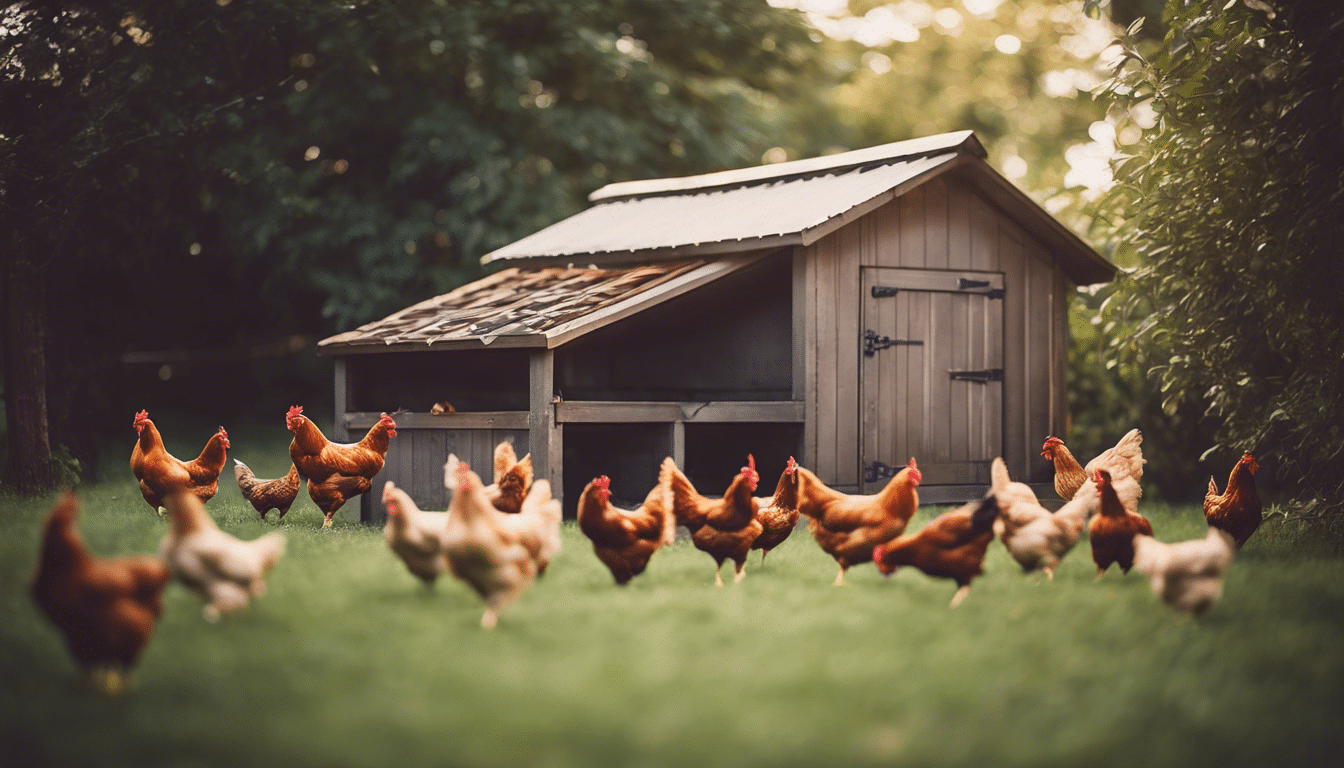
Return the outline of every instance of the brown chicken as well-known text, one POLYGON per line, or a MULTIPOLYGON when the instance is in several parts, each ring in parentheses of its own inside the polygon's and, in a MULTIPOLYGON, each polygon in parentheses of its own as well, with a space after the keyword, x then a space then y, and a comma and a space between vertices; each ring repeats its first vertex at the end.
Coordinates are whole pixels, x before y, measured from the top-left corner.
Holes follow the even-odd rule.
POLYGON ((494 470, 493 483, 484 489, 487 496, 495 507, 501 511, 513 514, 520 512, 522 504, 531 486, 533 478, 533 470, 530 454, 519 461, 510 442, 501 442, 496 448, 494 456, 494 470))
POLYGON ((1100 493, 1099 514, 1092 518, 1088 530, 1099 581, 1112 563, 1118 564, 1123 574, 1128 573, 1134 562, 1134 538, 1136 534, 1153 535, 1152 527, 1148 520, 1138 513, 1126 511, 1113 485, 1110 471, 1098 468, 1093 474, 1093 480, 1100 493))
POLYGON ((1079 488, 1089 479, 1097 469, 1107 469, 1117 484, 1131 476, 1136 482, 1142 478, 1144 459, 1142 455, 1142 433, 1134 428, 1124 435, 1116 445, 1095 457, 1085 467, 1080 465, 1059 437, 1049 436, 1042 447, 1042 456, 1052 461, 1056 472, 1054 486, 1060 497, 1070 501, 1079 488))
POLYGON ((1211 476, 1204 504, 1204 512, 1209 525, 1225 530, 1232 535, 1239 550, 1259 527, 1262 517, 1262 505, 1254 480, 1254 475, 1259 469, 1258 461, 1247 451, 1231 471, 1228 482, 1223 494, 1219 495, 1215 480, 1211 476))
POLYGON ((191 461, 181 461, 167 452, 157 429, 143 409, 136 415, 133 425, 139 436, 131 454, 130 467, 139 484, 142 495, 150 506, 163 516, 163 498, 174 491, 188 490, 203 502, 209 501, 217 492, 219 476, 225 464, 230 445, 226 430, 222 427, 210 438, 198 457, 191 461))
POLYGON ((783 543, 792 534, 800 515, 798 508, 798 491, 799 481, 796 462, 791 456, 782 474, 772 497, 758 497, 756 501, 758 506, 757 519, 764 529, 750 548, 762 550, 762 565, 769 551, 783 543))
POLYGON ((829 488, 809 470, 799 466, 798 508, 801 514, 808 517, 810 530, 822 549, 836 559, 840 569, 834 585, 843 585, 845 572, 851 566, 871 561, 875 546, 891 541, 904 532, 906 526, 917 510, 919 502, 916 489, 923 478, 913 457, 907 467, 898 472, 878 495, 848 495, 829 488))
POLYGON ((610 504, 610 478, 604 475, 596 478, 585 487, 579 499, 577 517, 579 528, 592 542, 597 558, 608 567, 618 585, 624 585, 644 571, 654 552, 675 539, 676 519, 672 512, 667 485, 661 482, 652 489, 641 506, 633 510, 621 509, 610 504))
POLYGON ((722 498, 714 499, 700 495, 686 476, 679 470, 671 457, 664 459, 659 479, 668 489, 673 512, 677 523, 686 526, 691 533, 693 544, 716 560, 715 583, 721 587, 723 583, 719 572, 723 562, 728 559, 734 560, 736 583, 745 577, 744 565, 751 546, 763 530, 762 524, 756 519, 757 502, 751 495, 756 489, 759 479, 753 456, 748 455, 748 464, 736 475, 722 498))
POLYGON ((296 499, 300 485, 300 481, 297 467, 292 464, 288 473, 283 477, 270 480, 257 479, 249 466, 235 458, 235 478, 242 494, 252 505, 265 521, 268 510, 275 509, 279 511, 278 519, 282 520, 296 499))
POLYGON ((40 557, 30 591, 38 606, 64 635, 70 652, 88 680, 106 693, 116 695, 129 681, 129 673, 152 636, 162 609, 162 593, 170 578, 169 565, 156 557, 138 556, 109 559, 95 557, 88 552, 76 527, 79 508, 77 497, 67 490, 54 506, 46 522, 40 557))
POLYGON ((309 495, 325 516, 323 528, 331 528, 333 515, 346 501, 370 490, 373 478, 383 467, 391 436, 396 437, 396 423, 385 412, 359 443, 339 444, 329 442, 315 424, 302 414, 302 406, 293 406, 286 416, 288 429, 295 434, 289 449, 291 458, 300 475, 307 479, 309 495))
POLYGON ((1000 512, 995 496, 991 494, 983 499, 937 517, 916 533, 903 535, 893 541, 874 547, 873 558, 879 571, 889 577, 899 566, 914 566, 929 576, 953 579, 959 587, 948 607, 955 608, 969 595, 971 579, 983 573, 983 562, 988 546, 994 538, 994 523, 1000 512))

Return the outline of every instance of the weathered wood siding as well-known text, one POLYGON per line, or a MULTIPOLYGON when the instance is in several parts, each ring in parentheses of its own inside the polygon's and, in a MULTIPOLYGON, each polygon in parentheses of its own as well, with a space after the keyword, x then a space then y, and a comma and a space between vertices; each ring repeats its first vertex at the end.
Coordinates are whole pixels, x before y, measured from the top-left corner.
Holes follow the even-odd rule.
MULTIPOLYGON (((861 267, 883 267, 1000 272, 1004 275, 1003 326, 1004 359, 1002 452, 1015 478, 1044 477, 1050 469, 1038 451, 1046 435, 1064 430, 1066 418, 1067 299, 1072 287, 1044 247, 970 186, 954 177, 937 177, 808 247, 799 273, 804 310, 809 318, 804 343, 804 396, 809 428, 804 433, 804 454, 826 482, 842 486, 859 486, 863 415, 860 398, 861 350, 861 267)), ((920 354, 906 351, 890 356, 890 366, 898 366, 897 355, 920 354)), ((951 455, 958 455, 951 445, 938 448, 951 455)), ((918 399, 917 391, 897 396, 918 399)), ((970 328, 954 329, 952 333, 972 333, 970 328)), ((939 429, 925 439, 937 441, 939 429)))
POLYGON ((443 467, 450 452, 469 463, 488 485, 492 480, 493 452, 498 443, 511 439, 519 458, 529 453, 529 431, 524 429, 433 429, 399 428, 397 436, 390 441, 384 469, 375 477, 370 492, 361 497, 360 503, 349 503, 342 510, 358 508, 362 521, 381 525, 385 519, 381 501, 384 485, 390 480, 408 493, 422 510, 443 511, 447 506, 447 493, 443 483, 443 467))

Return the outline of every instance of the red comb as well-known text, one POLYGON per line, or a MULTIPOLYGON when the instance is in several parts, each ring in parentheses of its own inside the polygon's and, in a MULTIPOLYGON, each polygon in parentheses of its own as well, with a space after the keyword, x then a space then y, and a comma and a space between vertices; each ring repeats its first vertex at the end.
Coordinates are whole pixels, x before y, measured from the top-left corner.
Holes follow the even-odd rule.
POLYGON ((220 426, 218 428, 218 434, 223 438, 228 439, 228 434, 224 427, 220 426))
POLYGON ((907 467, 913 469, 917 469, 916 459, 912 456, 907 466, 907 467))
POLYGON ((755 472, 755 465, 754 456, 751 454, 749 454, 748 459, 748 468, 755 472))
POLYGON ((148 418, 148 414, 147 410, 142 410, 135 415, 135 421, 138 422, 144 420, 148 418))
POLYGON ((291 420, 303 413, 303 407, 296 405, 290 408, 287 414, 287 420, 291 420))
POLYGON ((593 485, 603 490, 609 490, 610 480, 608 476, 603 475, 593 480, 593 485))
POLYGON ((794 457, 790 456, 787 463, 785 471, 790 474, 795 474, 797 467, 794 457))
POLYGON ((1093 477, 1093 481, 1099 488, 1103 483, 1103 478, 1102 471, 1098 469, 1094 471, 1093 477))

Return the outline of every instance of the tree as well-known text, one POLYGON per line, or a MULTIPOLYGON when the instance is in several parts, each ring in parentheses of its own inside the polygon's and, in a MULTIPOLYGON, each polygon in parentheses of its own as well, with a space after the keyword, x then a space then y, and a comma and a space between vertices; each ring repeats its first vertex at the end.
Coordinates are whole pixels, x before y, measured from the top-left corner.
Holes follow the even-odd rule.
POLYGON ((1344 511, 1344 313, 1340 313, 1339 285, 1344 284, 1344 218, 1339 213, 1344 194, 1344 144, 1339 116, 1344 106, 1344 81, 1338 71, 1338 52, 1344 49, 1344 8, 1332 0, 1205 2, 1169 2, 1164 19, 1169 31, 1156 50, 1146 52, 1129 36, 1125 41, 1126 58, 1107 90, 1125 113, 1150 103, 1158 123, 1115 169, 1121 182, 1106 203, 1141 265, 1123 287, 1117 316, 1141 321, 1132 335, 1115 341, 1116 346, 1147 350, 1168 411, 1185 400, 1199 399, 1218 428, 1213 449, 1225 469, 1242 449, 1275 463, 1284 486, 1303 506, 1344 511))

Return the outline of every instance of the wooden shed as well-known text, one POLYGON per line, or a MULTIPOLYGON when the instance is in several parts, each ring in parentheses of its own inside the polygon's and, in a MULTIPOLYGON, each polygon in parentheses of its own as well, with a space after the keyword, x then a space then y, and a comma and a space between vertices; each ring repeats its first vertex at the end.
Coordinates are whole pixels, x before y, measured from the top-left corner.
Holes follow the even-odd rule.
POLYGON ((768 486, 791 454, 841 491, 871 492, 914 455, 923 471, 922 499, 959 501, 983 493, 991 459, 1002 454, 1016 478, 1046 479, 1050 466, 1038 454, 1043 438, 1066 428, 1067 299, 1076 286, 1110 280, 1116 268, 986 163, 984 149, 971 132, 957 132, 813 159, 691 177, 610 184, 591 194, 591 208, 484 257, 505 268, 478 281, 320 343, 320 352, 335 356, 338 438, 354 439, 384 412, 404 408, 385 468, 362 503, 361 519, 379 521, 381 483, 394 479, 427 508, 443 508, 442 466, 449 451, 485 468, 495 442, 509 438, 562 493, 569 515, 583 485, 598 473, 612 476, 614 496, 637 502, 653 484, 661 457, 671 454, 706 491, 721 491, 752 451, 768 486), (431 404, 447 400, 457 412, 430 416, 431 404))

